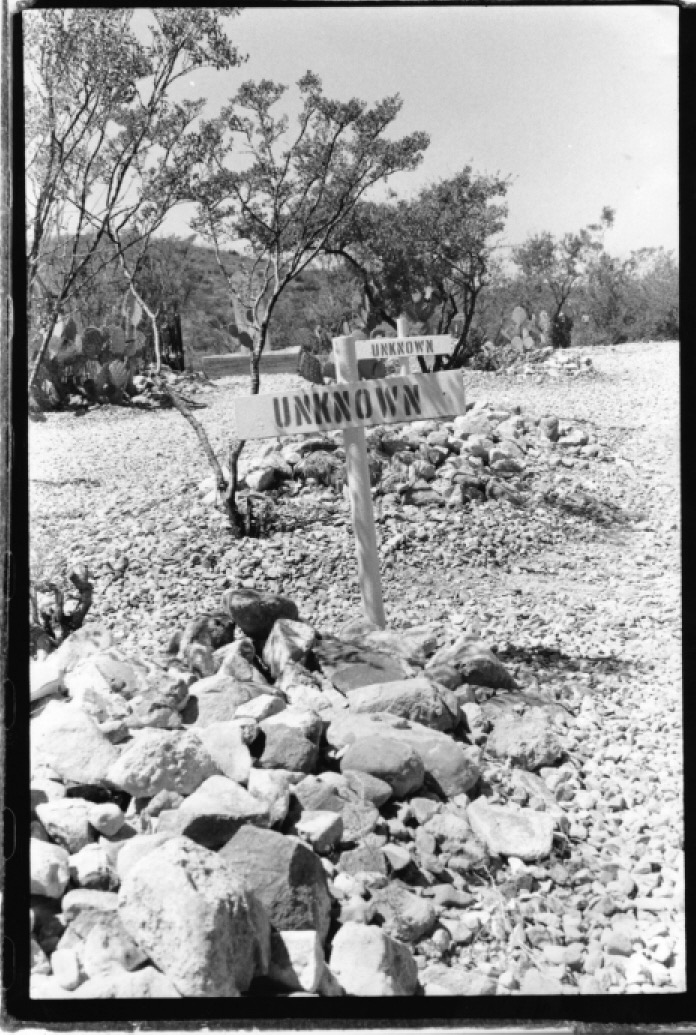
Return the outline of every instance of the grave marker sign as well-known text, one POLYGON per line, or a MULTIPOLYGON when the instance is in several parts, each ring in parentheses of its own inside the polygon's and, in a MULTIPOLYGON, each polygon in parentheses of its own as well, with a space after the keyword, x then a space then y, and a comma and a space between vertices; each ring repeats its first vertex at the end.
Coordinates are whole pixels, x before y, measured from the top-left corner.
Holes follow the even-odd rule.
MULTIPOLYGON (((378 545, 373 511, 369 469, 364 428, 376 425, 455 416, 466 411, 461 371, 409 375, 366 381, 358 381, 356 344, 371 346, 380 342, 391 343, 397 339, 385 339, 356 343, 355 335, 333 339, 338 384, 334 386, 320 386, 301 392, 243 397, 234 400, 237 434, 242 440, 342 430, 346 455, 346 470, 357 556, 360 587, 366 616, 380 628, 386 625, 381 589, 378 545)), ((443 338, 452 346, 450 336, 432 336, 443 338)), ((423 342, 428 339, 417 338, 411 340, 423 342)))

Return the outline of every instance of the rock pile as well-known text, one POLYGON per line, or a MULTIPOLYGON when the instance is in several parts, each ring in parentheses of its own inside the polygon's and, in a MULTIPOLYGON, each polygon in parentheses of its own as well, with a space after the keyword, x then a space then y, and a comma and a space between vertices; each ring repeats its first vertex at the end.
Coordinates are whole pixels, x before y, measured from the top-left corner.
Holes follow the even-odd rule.
POLYGON ((221 612, 196 618, 172 641, 168 658, 158 665, 114 647, 106 630, 87 625, 33 670, 31 867, 33 954, 32 994, 37 997, 237 996, 241 994, 408 995, 437 990, 444 979, 430 966, 450 964, 485 925, 480 913, 469 914, 470 885, 484 882, 501 866, 533 883, 536 865, 560 850, 568 819, 538 772, 562 773, 564 709, 538 701, 513 722, 507 709, 497 712, 486 703, 515 693, 515 678, 482 641, 463 632, 443 637, 432 625, 384 631, 356 619, 337 636, 324 635, 302 620, 293 601, 278 595, 241 588, 227 592, 221 612), (486 776, 485 753, 521 782, 512 799, 501 795, 486 776))
MULTIPOLYGON (((468 408, 467 413, 448 421, 424 421, 375 427, 367 432, 368 457, 375 496, 380 500, 382 512, 409 506, 420 508, 438 506, 455 510, 489 500, 506 500, 516 506, 543 503, 544 486, 537 476, 557 467, 589 466, 590 459, 614 459, 585 429, 562 423, 553 415, 536 418, 522 414, 520 406, 511 410, 495 408, 483 399, 468 408)), ((322 486, 345 493, 345 453, 340 430, 323 435, 297 436, 267 442, 251 456, 241 458, 239 486, 256 493, 296 494, 300 485, 310 487, 322 486)), ((217 497, 211 476, 199 483, 199 494, 207 504, 215 504, 217 497)))

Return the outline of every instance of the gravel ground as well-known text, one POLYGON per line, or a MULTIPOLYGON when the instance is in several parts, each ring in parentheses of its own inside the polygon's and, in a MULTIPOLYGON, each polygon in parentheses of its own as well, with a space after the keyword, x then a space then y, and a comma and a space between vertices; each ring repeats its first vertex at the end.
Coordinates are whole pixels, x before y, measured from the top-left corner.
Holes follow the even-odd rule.
MULTIPOLYGON (((525 690, 564 702, 575 718, 566 736, 570 762, 554 792, 570 816, 568 862, 548 874, 535 893, 483 883, 475 892, 482 934, 461 947, 460 962, 490 976, 499 992, 673 992, 684 987, 678 389, 677 344, 629 344, 591 351, 595 376, 552 380, 471 371, 464 374, 468 397, 536 416, 556 414, 563 424, 588 430, 604 458, 577 459, 548 468, 543 474, 560 495, 580 486, 613 506, 629 520, 602 522, 552 509, 517 508, 495 500, 459 512, 420 512, 397 526, 389 517, 379 522, 385 604, 390 625, 437 620, 480 633, 514 672, 525 690), (538 988, 516 982, 514 953, 532 953, 538 965, 538 988)), ((95 600, 90 619, 104 622, 127 647, 158 655, 173 630, 202 609, 218 607, 223 589, 241 583, 285 592, 320 630, 330 630, 361 611, 347 504, 328 490, 308 489, 276 505, 277 530, 267 539, 232 541, 221 517, 202 504, 196 488, 208 472, 194 433, 175 411, 139 412, 103 407, 83 415, 53 414, 30 428, 31 531, 36 570, 59 570, 82 560, 95 576, 95 600)), ((247 378, 226 378, 196 397, 207 406, 196 413, 221 458, 234 428, 232 398, 247 391, 247 378)), ((264 377, 261 390, 274 393, 307 385, 294 375, 264 377)))

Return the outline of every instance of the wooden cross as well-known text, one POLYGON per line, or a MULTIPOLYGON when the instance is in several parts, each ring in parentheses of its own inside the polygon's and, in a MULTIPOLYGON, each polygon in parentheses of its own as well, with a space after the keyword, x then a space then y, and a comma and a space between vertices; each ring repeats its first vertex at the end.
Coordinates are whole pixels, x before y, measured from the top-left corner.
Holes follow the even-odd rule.
MULTIPOLYGON (((264 438, 342 430, 346 455, 347 481, 356 546, 359 579, 364 611, 367 618, 381 628, 386 625, 379 567, 379 555, 373 507, 364 427, 426 419, 443 419, 465 412, 465 394, 460 371, 397 376, 367 381, 358 381, 356 335, 350 335, 332 339, 338 384, 296 393, 248 396, 234 400, 237 435, 243 439, 264 438)), ((410 339, 402 337, 401 342, 417 341, 425 349, 428 337, 410 339)))

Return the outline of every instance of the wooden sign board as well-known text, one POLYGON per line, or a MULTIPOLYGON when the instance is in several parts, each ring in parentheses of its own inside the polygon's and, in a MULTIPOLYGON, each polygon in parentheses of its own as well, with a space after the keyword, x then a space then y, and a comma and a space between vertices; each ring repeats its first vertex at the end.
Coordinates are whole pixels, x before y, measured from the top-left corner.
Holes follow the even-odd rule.
POLYGON ((446 355, 452 353, 455 343, 454 339, 449 335, 431 335, 433 336, 409 337, 381 338, 366 340, 356 340, 355 345, 355 355, 358 360, 370 358, 380 359, 391 358, 397 358, 401 359, 420 356, 446 355))
POLYGON ((448 371, 434 374, 420 374, 361 382, 352 382, 296 393, 250 396, 234 399, 237 434, 242 439, 278 437, 363 427, 433 418, 446 418, 465 412, 465 397, 461 371, 448 371))

